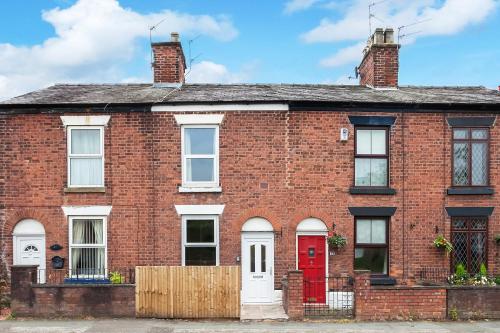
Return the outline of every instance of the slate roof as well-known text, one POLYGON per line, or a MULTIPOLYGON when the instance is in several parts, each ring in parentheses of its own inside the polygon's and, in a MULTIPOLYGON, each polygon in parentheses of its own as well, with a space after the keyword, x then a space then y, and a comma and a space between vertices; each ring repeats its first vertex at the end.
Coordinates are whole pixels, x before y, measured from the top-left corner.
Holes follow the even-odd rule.
POLYGON ((342 103, 378 103, 401 104, 444 104, 451 105, 455 104, 472 105, 500 105, 500 92, 482 87, 446 87, 404 86, 391 90, 373 89, 365 86, 353 85, 280 84, 185 84, 179 89, 168 87, 155 87, 151 84, 59 84, 10 99, 0 103, 0 107, 20 107, 34 105, 47 106, 81 104, 95 105, 102 104, 120 104, 193 103, 230 103, 319 102, 342 103))

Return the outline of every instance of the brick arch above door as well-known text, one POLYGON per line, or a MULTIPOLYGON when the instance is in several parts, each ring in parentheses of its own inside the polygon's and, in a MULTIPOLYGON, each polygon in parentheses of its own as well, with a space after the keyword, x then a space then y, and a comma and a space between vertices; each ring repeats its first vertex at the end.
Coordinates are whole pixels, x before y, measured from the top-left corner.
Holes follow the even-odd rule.
POLYGON ((261 208, 252 208, 246 210, 241 214, 239 216, 235 221, 233 227, 235 231, 239 233, 242 229, 243 225, 251 218, 258 217, 264 218, 272 224, 274 231, 280 231, 282 227, 278 219, 274 214, 269 212, 269 209, 261 208))

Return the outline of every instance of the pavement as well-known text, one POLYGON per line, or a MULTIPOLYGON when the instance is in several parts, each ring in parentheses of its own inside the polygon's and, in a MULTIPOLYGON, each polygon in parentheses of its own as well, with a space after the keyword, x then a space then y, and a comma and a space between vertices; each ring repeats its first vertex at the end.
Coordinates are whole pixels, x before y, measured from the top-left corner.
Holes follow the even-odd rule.
POLYGON ((259 320, 259 321, 268 319, 272 320, 281 321, 286 321, 288 318, 281 304, 267 304, 263 305, 253 304, 244 304, 241 306, 240 317, 240 321, 259 320))
POLYGON ((96 333, 100 332, 107 333, 209 333, 217 332, 230 333, 254 333, 259 332, 296 333, 316 333, 320 332, 331 333, 416 333, 457 333, 500 332, 500 321, 452 322, 348 322, 250 322, 228 321, 192 321, 145 319, 119 319, 97 320, 24 320, 17 319, 0 321, 0 333, 96 333))

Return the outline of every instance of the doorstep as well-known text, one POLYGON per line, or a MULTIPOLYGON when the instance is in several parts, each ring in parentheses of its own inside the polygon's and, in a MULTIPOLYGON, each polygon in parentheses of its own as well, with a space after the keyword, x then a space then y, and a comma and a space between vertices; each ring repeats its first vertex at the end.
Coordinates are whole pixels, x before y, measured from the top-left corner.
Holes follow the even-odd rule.
POLYGON ((265 321, 263 320, 287 321, 288 317, 285 312, 282 304, 274 303, 272 304, 242 304, 241 307, 240 317, 240 321, 265 321))

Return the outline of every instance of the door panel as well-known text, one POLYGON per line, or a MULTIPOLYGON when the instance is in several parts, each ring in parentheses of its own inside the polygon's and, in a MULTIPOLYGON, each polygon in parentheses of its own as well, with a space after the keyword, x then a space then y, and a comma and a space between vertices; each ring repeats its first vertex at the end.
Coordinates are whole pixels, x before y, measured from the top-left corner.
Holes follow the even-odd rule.
POLYGON ((242 303, 269 303, 273 301, 274 297, 274 235, 271 233, 243 233, 242 238, 242 303))
POLYGON ((39 283, 45 283, 45 240, 44 236, 17 236, 15 243, 15 251, 14 255, 16 259, 15 262, 16 265, 38 265, 38 279, 39 283))
POLYGON ((326 241, 325 236, 298 236, 298 269, 303 271, 304 279, 304 302, 313 303, 326 303, 326 256, 325 252, 326 246, 326 241))

